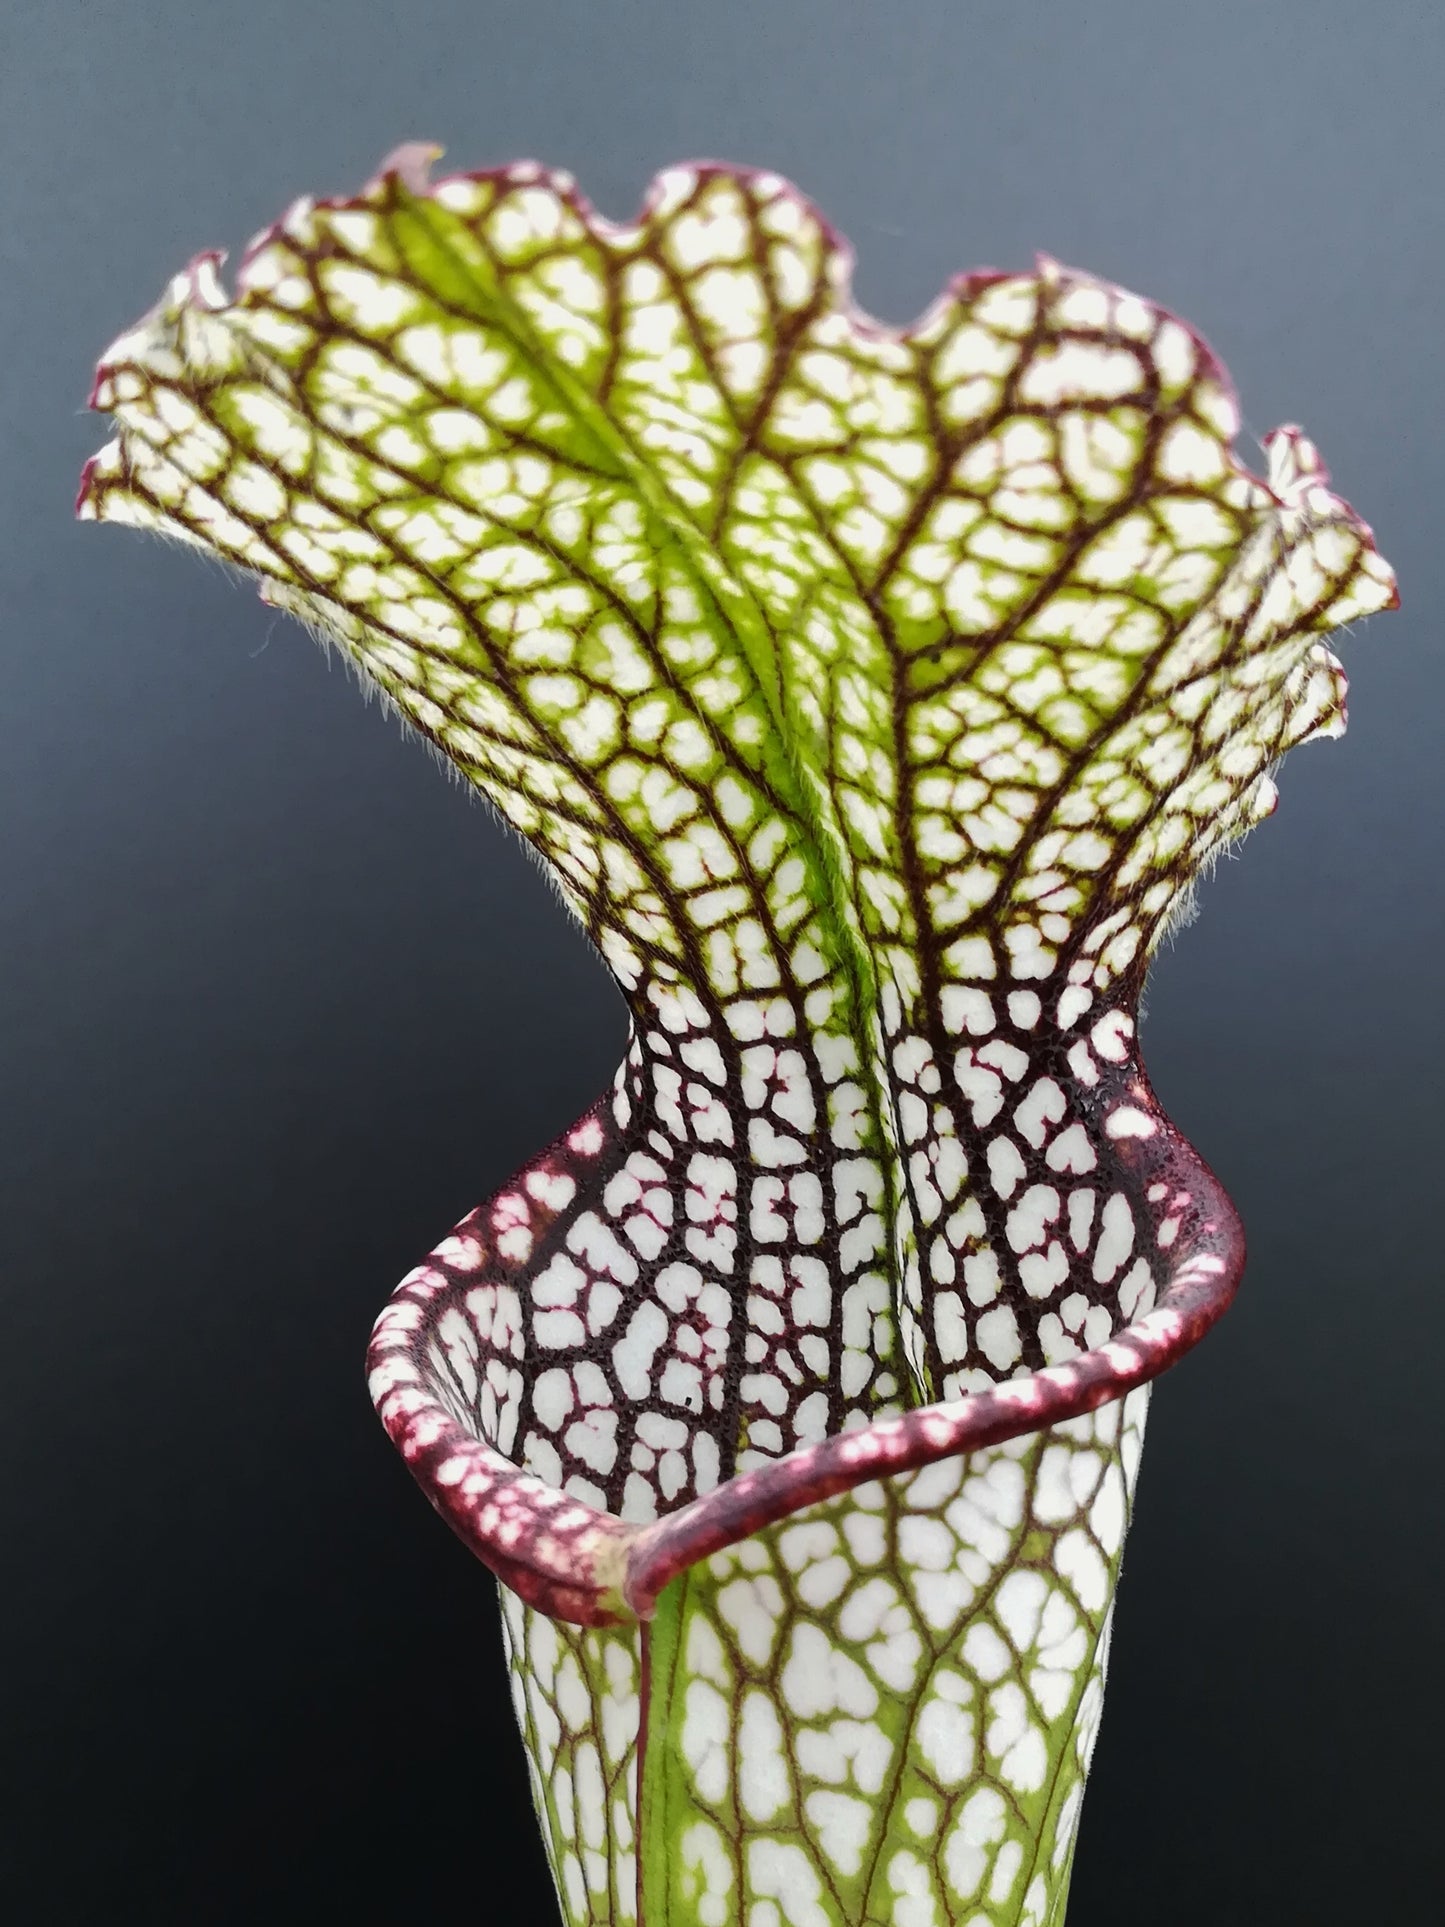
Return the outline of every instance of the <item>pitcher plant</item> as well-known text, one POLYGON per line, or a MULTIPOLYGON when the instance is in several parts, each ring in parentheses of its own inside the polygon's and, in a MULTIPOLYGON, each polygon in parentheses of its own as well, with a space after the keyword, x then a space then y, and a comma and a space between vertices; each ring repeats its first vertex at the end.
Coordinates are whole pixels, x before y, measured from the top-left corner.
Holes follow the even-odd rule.
POLYGON ((499 1579, 516 1706, 563 1917, 576 1927, 1054 1927, 1063 1915, 1151 1380, 1198 1340, 1236 1292, 1245 1249, 1230 1201, 1153 1097, 1135 1035, 1145 965, 1208 861, 1275 808, 1274 766, 1290 746, 1343 729, 1345 681, 1326 634, 1396 600, 1392 574, 1299 429, 1274 432, 1261 478, 1231 453, 1239 417, 1225 372, 1199 337, 1151 302, 1056 263, 958 278, 911 328, 883 327, 851 302, 849 250, 798 192, 774 175, 707 163, 660 175, 631 225, 600 219, 565 175, 528 164, 431 181, 432 148, 403 148, 353 200, 301 200, 248 248, 230 295, 208 253, 103 358, 93 398, 118 433, 86 469, 78 512, 175 536, 233 564, 336 649, 525 836, 627 998, 631 1045, 610 1091, 405 1278, 376 1325, 369 1370, 381 1420, 435 1508, 499 1579))

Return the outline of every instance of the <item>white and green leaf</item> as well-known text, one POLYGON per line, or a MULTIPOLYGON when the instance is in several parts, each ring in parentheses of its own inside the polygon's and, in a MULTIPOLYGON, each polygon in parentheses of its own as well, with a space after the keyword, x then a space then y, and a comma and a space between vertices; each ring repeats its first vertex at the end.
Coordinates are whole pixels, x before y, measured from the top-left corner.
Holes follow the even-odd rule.
POLYGON ((220 554, 344 652, 536 847, 629 999, 634 1034, 613 1090, 405 1280, 377 1328, 372 1383, 384 1421, 437 1506, 502 1579, 520 1715, 564 1910, 573 1926, 1057 1926, 1100 1694, 1109 1609, 1142 1434, 1144 1389, 1228 1304, 1244 1255, 1229 1203, 1149 1093, 1133 1029, 1147 959, 1207 860, 1274 807, 1273 766, 1288 747, 1343 726, 1343 675, 1323 637, 1393 600, 1393 577, 1299 430, 1276 431, 1263 480, 1234 459, 1237 413, 1222 369, 1189 329, 1144 300, 1055 264, 958 280, 912 329, 885 329, 850 305, 848 252, 798 193, 776 177, 709 165, 662 175, 633 226, 601 221, 565 178, 528 165, 432 183, 407 149, 354 201, 299 203, 246 253, 232 299, 204 256, 102 362, 95 398, 119 432, 86 473, 80 513, 166 532, 220 554))

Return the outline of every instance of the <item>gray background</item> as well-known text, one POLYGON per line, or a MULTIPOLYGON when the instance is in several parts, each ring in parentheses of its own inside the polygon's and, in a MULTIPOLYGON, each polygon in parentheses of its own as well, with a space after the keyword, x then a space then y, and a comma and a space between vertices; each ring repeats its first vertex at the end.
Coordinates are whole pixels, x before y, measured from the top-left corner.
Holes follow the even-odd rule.
POLYGON ((1442 274, 1445 12, 1436 4, 655 4, 398 5, 55 0, 11 7, 0 30, 3 935, 4 1641, 0 1845, 6 1917, 24 1923, 547 1921, 549 1905, 504 1691, 490 1584, 418 1497, 371 1415, 359 1373, 367 1329, 397 1276, 605 1083, 623 1044, 621 1006, 526 858, 297 631, 196 559, 68 519, 77 470, 104 430, 82 412, 92 360, 198 246, 243 242, 297 192, 351 189, 397 139, 435 136, 458 167, 530 154, 572 168, 602 211, 623 218, 658 165, 703 154, 778 167, 802 183, 858 247, 860 299, 888 320, 908 320, 956 268, 1025 265, 1037 247, 1162 299, 1205 331, 1233 371, 1251 430, 1302 419, 1399 570, 1406 607, 1343 642, 1355 708, 1349 738, 1290 759, 1280 812, 1206 888, 1203 918, 1157 966, 1145 1039, 1158 1090, 1242 1207, 1253 1255, 1237 1310, 1157 1396, 1070 1927, 1422 1921, 1439 1895, 1441 1178, 1441 934, 1442 274))

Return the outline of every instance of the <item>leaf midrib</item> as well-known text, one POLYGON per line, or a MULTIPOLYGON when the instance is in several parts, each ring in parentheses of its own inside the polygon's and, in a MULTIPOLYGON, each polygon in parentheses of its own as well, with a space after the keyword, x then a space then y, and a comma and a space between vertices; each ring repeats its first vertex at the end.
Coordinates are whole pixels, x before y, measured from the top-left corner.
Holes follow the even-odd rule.
MULTIPOLYGON (((748 590, 736 578, 615 419, 563 363, 501 280, 482 244, 473 239, 461 218, 395 181, 392 223, 404 269, 449 311, 457 312, 455 288, 448 289, 447 277, 460 283, 473 307, 458 314, 458 319, 484 320, 508 335, 530 369, 549 384, 563 406, 613 459, 619 475, 673 539, 698 591, 724 622, 771 717, 788 782, 787 801, 804 835, 800 850, 828 922, 853 1001, 851 1028, 859 1047, 859 1077, 869 1092, 881 1159, 890 1188, 899 1181, 887 1093, 876 1071, 882 1054, 877 975, 872 956, 852 925, 841 851, 833 848, 837 834, 819 809, 818 790, 826 788, 826 773, 808 770, 800 749, 806 735, 788 700, 766 615, 748 590), (438 277, 436 257, 440 256, 447 274, 438 277)), ((739 754, 729 738, 714 730, 731 760, 739 754)), ((895 1300, 901 1288, 901 1275, 891 1279, 895 1300)), ((896 1253, 888 1251, 888 1268, 896 1273, 896 1253)))

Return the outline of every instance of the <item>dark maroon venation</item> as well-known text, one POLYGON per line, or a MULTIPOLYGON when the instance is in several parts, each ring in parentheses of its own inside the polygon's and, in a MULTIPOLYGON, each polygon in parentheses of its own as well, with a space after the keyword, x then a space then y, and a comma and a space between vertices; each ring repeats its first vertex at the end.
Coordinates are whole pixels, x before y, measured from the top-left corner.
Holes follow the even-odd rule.
MULTIPOLYGON (((1167 1239, 1167 1260, 1156 1305, 1091 1351, 945 1405, 928 1406, 826 1439, 735 1478, 649 1525, 637 1526, 588 1506, 522 1470, 480 1437, 448 1374, 438 1366, 435 1336, 441 1318, 501 1262, 482 1252, 478 1235, 496 1200, 470 1214, 420 1271, 399 1288, 378 1323, 367 1362, 382 1423, 432 1504, 483 1563, 531 1605, 557 1618, 589 1626, 649 1618, 664 1587, 689 1566, 767 1526, 841 1492, 961 1453, 979 1450, 1090 1412, 1159 1375, 1196 1344, 1231 1304, 1245 1266, 1242 1224, 1217 1179, 1160 1108, 1138 1064, 1126 1067, 1097 1113, 1104 1138, 1108 1118, 1122 1111, 1148 1121, 1153 1132, 1108 1140, 1109 1178, 1129 1196, 1141 1224, 1167 1239), (454 1262, 461 1241, 469 1262, 454 1262)), ((555 1163, 555 1145, 506 1188, 524 1187, 529 1171, 555 1163)))
POLYGON ((1229 1305, 1245 1262, 1239 1223, 1214 1178, 1154 1103, 1131 1039, 1147 959, 1200 867, 1272 806, 1269 768, 1292 744, 1343 725, 1343 672, 1314 636, 1385 599, 1369 537, 1298 430, 1275 431, 1267 484, 1220 451, 1237 416, 1225 372, 1193 332, 1137 298, 1042 260, 1035 277, 964 275, 912 330, 890 330, 853 306, 847 245, 777 179, 708 163, 655 185, 636 230, 602 222, 566 179, 526 165, 432 185, 420 144, 397 152, 361 199, 301 203, 248 250, 234 303, 204 254, 104 363, 94 402, 117 413, 123 436, 85 472, 81 511, 181 533, 260 575, 267 598, 336 635, 420 730, 531 838, 625 990, 634 1033, 614 1090, 463 1223, 396 1292, 372 1339, 372 1388, 385 1426, 436 1508, 502 1581, 544 1612, 585 1625, 648 1617, 668 1580, 712 1552, 844 1490, 1081 1416, 1167 1368, 1229 1305), (471 295, 418 278, 409 290, 523 376, 535 361, 582 422, 604 416, 619 440, 607 462, 517 430, 493 389, 341 293, 377 233, 411 267, 420 199, 434 196, 482 267, 471 295), (572 568, 627 617, 647 687, 589 665, 572 634, 560 657, 611 710, 580 733, 515 631, 510 582, 479 565, 498 529, 544 572, 572 568), (710 274, 736 247, 678 238, 728 183, 758 296, 771 377, 755 394, 738 372, 710 274), (584 385, 529 298, 570 250, 597 267, 611 346, 584 385), (593 519, 568 536, 542 519, 552 491, 584 477, 688 540, 646 541, 634 564, 595 561, 593 519), (469 559, 357 505, 315 458, 322 444, 471 528, 469 559), (459 407, 531 467, 487 532, 437 422, 459 407), (735 713, 694 652, 698 581, 723 653, 750 640, 790 701, 735 713), (634 265, 654 269, 699 358, 689 399, 652 347, 622 349, 655 297, 626 289, 634 265), (339 341, 406 386, 420 441, 356 424, 371 383, 330 353, 339 341), (515 195, 571 210, 581 230, 534 253, 505 244, 498 210, 515 195), (648 432, 726 428, 732 455, 710 495, 648 432), (608 780, 631 759, 678 779, 685 800, 627 815, 608 780), (718 750, 734 804, 649 722, 651 700, 718 750), (1142 646, 1116 609, 1097 633, 1062 605, 1080 587, 1101 622, 1114 588, 1158 621, 1142 646), (817 797, 787 759, 744 755, 742 720, 819 759, 817 797), (1068 426, 1091 438, 1119 405, 1143 415, 1112 455, 1068 453, 1068 426), (995 285, 1021 280, 1029 322, 982 316, 983 346, 960 347, 995 285), (779 201, 823 236, 819 262, 774 251, 779 201), (890 402, 896 377, 922 402, 929 447, 914 450, 890 402), (983 413, 949 407, 999 354, 1010 371, 983 413), (1044 684, 1061 664, 1094 723, 1053 717, 1044 684), (463 674, 418 611, 437 607, 468 640, 463 674), (378 551, 399 574, 385 592, 336 557, 378 551), (697 538, 727 570, 727 594, 692 564, 697 538), (814 544, 803 576, 777 562, 783 541, 814 544), (284 540, 313 511, 333 547, 284 540), (1128 381, 1098 375, 1099 350, 1128 363, 1128 381), (293 475, 292 433, 310 450, 315 473, 293 475), (868 429, 904 440, 885 463, 868 429), (507 727, 472 697, 493 690, 507 727))

